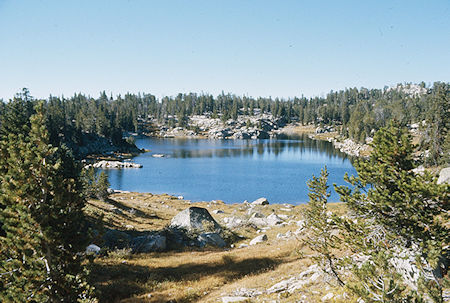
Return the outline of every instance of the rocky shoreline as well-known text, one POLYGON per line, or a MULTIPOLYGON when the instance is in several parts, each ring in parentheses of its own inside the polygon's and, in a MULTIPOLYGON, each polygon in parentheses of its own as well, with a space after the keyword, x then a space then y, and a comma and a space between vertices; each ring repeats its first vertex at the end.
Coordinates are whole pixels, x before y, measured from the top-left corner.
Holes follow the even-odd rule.
POLYGON ((308 134, 310 139, 319 140, 325 140, 331 142, 335 148, 350 156, 363 157, 367 156, 370 152, 370 147, 366 144, 359 144, 348 138, 340 138, 332 127, 317 127, 312 125, 304 126, 298 125, 294 123, 289 123, 283 118, 276 118, 270 114, 259 114, 252 116, 240 116, 235 120, 230 119, 225 122, 218 118, 213 118, 209 115, 196 115, 189 118, 189 128, 178 127, 170 128, 163 124, 157 124, 156 130, 150 136, 161 138, 196 138, 219 139, 259 139, 286 138, 297 137, 303 134, 308 134))
POLYGON ((165 125, 158 125, 158 131, 151 135, 162 138, 174 138, 178 137, 197 138, 220 139, 263 139, 276 138, 283 127, 287 125, 287 121, 283 118, 276 118, 269 114, 260 114, 253 116, 239 116, 236 120, 230 119, 225 122, 218 118, 213 118, 208 115, 196 115, 191 117, 189 121, 189 130, 182 127, 169 128, 165 125))
POLYGON ((95 168, 110 169, 114 169, 135 168, 143 168, 142 164, 135 163, 127 161, 128 162, 100 160, 102 161, 91 164, 86 165, 85 168, 89 168, 91 167, 95 168))

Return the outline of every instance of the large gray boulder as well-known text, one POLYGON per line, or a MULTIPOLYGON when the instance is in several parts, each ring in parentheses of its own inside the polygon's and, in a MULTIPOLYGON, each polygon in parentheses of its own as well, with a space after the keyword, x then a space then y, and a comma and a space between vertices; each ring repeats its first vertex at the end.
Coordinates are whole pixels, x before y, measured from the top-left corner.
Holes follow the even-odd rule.
POLYGON ((171 221, 170 228, 184 229, 184 230, 195 233, 208 232, 213 232, 220 233, 222 230, 221 226, 218 224, 210 214, 207 209, 198 207, 191 207, 182 211, 175 216, 171 221))
POLYGON ((104 243, 104 247, 105 246, 111 249, 121 249, 129 247, 129 245, 131 238, 127 233, 121 231, 110 229, 108 230, 107 230, 103 236, 104 243))
POLYGON ((441 184, 445 183, 450 184, 450 167, 448 167, 441 170, 439 176, 437 183, 440 184, 441 184))
POLYGON ((131 244, 134 253, 146 253, 151 252, 162 251, 166 250, 167 245, 166 242, 166 237, 162 235, 156 234, 152 234, 154 235, 139 236, 133 239, 131 244))
POLYGON ((226 246, 226 243, 221 236, 217 233, 203 233, 199 235, 197 239, 200 247, 209 246, 219 247, 222 248, 226 246))

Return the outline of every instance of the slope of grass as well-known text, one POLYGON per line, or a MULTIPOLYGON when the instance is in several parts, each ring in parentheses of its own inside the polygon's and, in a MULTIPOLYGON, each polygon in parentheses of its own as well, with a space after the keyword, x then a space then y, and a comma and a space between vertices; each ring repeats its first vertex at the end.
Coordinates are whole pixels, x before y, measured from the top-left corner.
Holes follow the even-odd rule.
MULTIPOLYGON (((290 211, 285 205, 257 206, 257 210, 266 215, 272 213, 288 215, 288 224, 271 228, 265 232, 270 240, 262 244, 241 248, 233 248, 229 247, 224 249, 210 248, 143 254, 132 254, 126 250, 112 251, 101 257, 96 258, 92 265, 92 280, 101 302, 218 302, 222 296, 232 294, 241 288, 248 288, 262 291, 282 280, 297 274, 311 265, 310 252, 301 243, 300 236, 287 240, 276 239, 277 234, 298 229, 296 222, 302 218, 303 205, 292 207, 290 211)), ((167 195, 156 195, 141 193, 120 193, 112 195, 107 202, 95 200, 89 201, 85 211, 90 215, 103 218, 106 227, 121 230, 132 230, 138 232, 158 230, 168 225, 172 217, 185 208, 195 206, 207 208, 220 225, 223 218, 231 216, 248 217, 247 208, 244 204, 227 205, 222 202, 210 202, 192 203, 167 195), (212 214, 215 209, 223 210, 224 214, 212 214)), ((306 297, 313 301, 329 291, 318 283, 292 295, 266 294, 258 296, 253 300, 262 301, 267 300, 296 301, 306 297)), ((262 231, 250 226, 245 226, 236 231, 242 237, 235 247, 242 243, 247 243, 262 231)), ((333 204, 329 207, 335 212, 341 213, 345 212, 343 204, 333 204)))

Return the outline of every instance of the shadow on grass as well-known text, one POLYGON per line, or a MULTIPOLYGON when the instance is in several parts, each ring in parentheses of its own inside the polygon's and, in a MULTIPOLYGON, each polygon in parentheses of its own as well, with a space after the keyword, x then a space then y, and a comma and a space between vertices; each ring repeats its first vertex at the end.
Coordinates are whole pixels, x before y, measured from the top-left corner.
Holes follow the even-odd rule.
MULTIPOLYGON (((92 271, 91 278, 96 289, 101 302, 116 302, 123 299, 155 290, 162 283, 168 282, 189 281, 198 281, 207 276, 213 277, 214 276, 220 277, 225 283, 238 279, 250 274, 254 274, 274 269, 284 261, 282 259, 262 258, 252 258, 236 261, 229 257, 223 257, 221 261, 213 263, 189 263, 174 267, 164 267, 154 268, 143 266, 124 264, 94 264, 92 271)), ((176 302, 190 302, 193 298, 184 298, 176 302)))
MULTIPOLYGON (((127 217, 130 217, 130 212, 133 208, 128 207, 117 201, 110 198, 106 198, 105 202, 119 209, 124 213, 123 215, 127 217)), ((138 209, 133 209, 133 217, 134 216, 147 219, 162 219, 156 215, 152 214, 148 214, 138 209)))

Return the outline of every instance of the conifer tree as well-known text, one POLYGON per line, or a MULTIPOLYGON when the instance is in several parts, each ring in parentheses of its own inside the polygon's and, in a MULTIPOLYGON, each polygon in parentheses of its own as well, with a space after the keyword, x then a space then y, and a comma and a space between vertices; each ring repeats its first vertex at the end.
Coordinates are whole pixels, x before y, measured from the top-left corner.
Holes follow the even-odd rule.
POLYGON ((436 185, 436 178, 428 173, 420 174, 414 172, 413 149, 410 134, 393 121, 389 126, 380 130, 375 134, 373 142, 373 151, 368 161, 357 161, 355 167, 359 175, 345 178, 354 188, 352 189, 345 186, 336 187, 336 190, 352 212, 356 220, 346 220, 342 225, 347 234, 346 241, 353 251, 369 257, 370 261, 365 267, 359 268, 354 267, 355 276, 360 279, 359 295, 366 294, 366 299, 374 302, 376 297, 384 298, 385 302, 394 302, 398 300, 410 300, 414 298, 418 302, 425 292, 437 302, 442 300, 442 290, 441 281, 429 271, 424 269, 436 268, 441 256, 448 255, 449 231, 445 224, 449 220, 448 213, 449 190, 448 185, 436 185), (422 270, 423 284, 428 289, 418 289, 413 293, 406 289, 396 272, 392 270, 392 259, 395 253, 406 250, 412 251, 417 259, 417 266, 422 270))
POLYGON ((324 271, 336 279, 341 286, 345 285, 338 274, 337 263, 337 259, 332 250, 339 247, 340 243, 340 239, 332 231, 337 227, 332 219, 330 214, 327 210, 327 204, 330 193, 328 190, 327 180, 329 175, 326 167, 324 167, 319 178, 318 178, 313 175, 312 180, 308 181, 308 185, 310 192, 308 193, 309 201, 305 212, 306 226, 309 230, 309 233, 305 243, 317 254, 314 258, 324 271))
POLYGON ((110 185, 107 174, 103 171, 101 171, 98 177, 97 186, 97 197, 101 200, 105 200, 107 199, 109 194, 108 191, 110 185))
POLYGON ((102 200, 106 200, 109 194, 108 191, 110 185, 107 174, 103 171, 99 172, 101 173, 97 175, 93 167, 83 170, 82 173, 83 190, 85 198, 96 198, 102 200))
POLYGON ((0 177, 0 200, 3 207, 0 211, 0 216, 6 236, 0 236, 0 302, 21 302, 25 301, 44 302, 73 302, 90 300, 90 290, 86 283, 81 254, 86 244, 87 236, 86 221, 83 214, 84 200, 81 194, 81 184, 79 180, 79 170, 67 148, 57 148, 50 145, 48 133, 45 127, 43 103, 37 105, 37 113, 31 117, 31 128, 29 134, 10 134, 6 137, 2 137, 0 148, 2 155, 7 157, 0 162, 3 173, 0 177))

